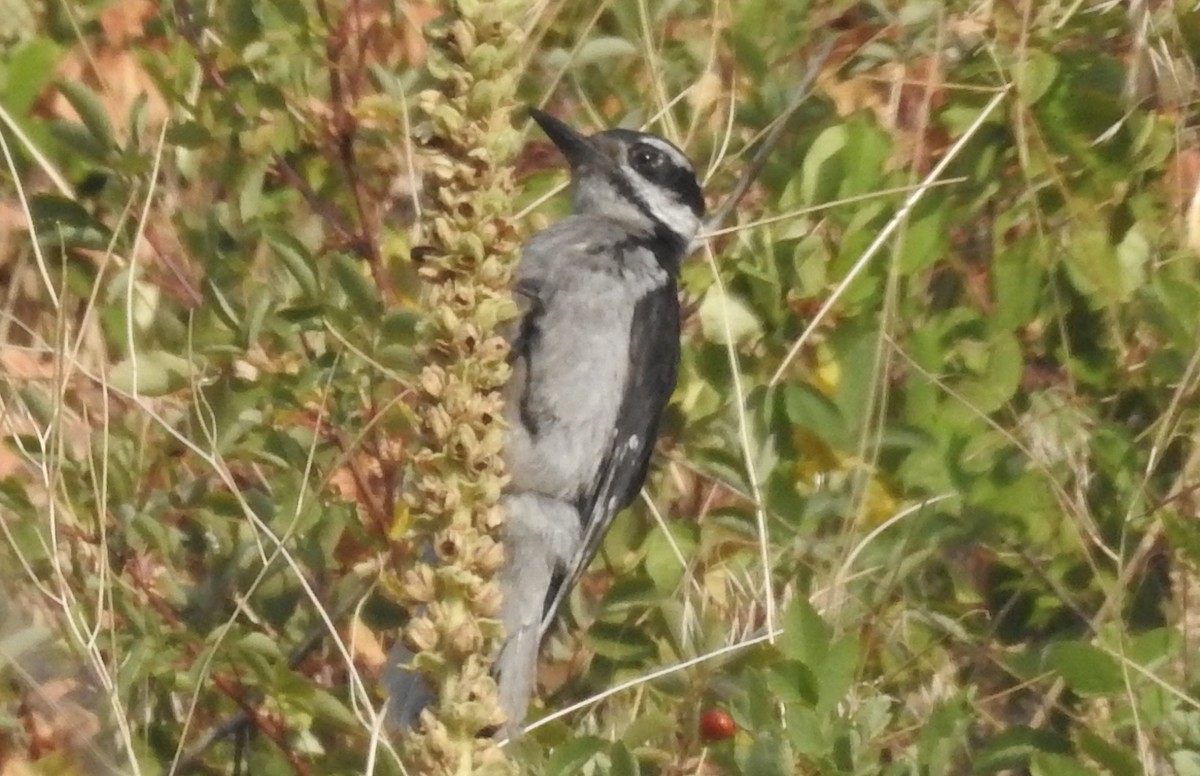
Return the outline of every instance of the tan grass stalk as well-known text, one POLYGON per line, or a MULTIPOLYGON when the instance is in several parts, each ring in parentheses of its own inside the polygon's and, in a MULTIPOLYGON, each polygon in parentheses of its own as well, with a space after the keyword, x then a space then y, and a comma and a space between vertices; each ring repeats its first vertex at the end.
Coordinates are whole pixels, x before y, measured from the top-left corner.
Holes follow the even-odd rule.
POLYGON ((405 571, 394 590, 415 615, 402 636, 417 653, 414 666, 439 690, 436 706, 423 714, 420 729, 406 744, 411 771, 424 774, 502 774, 515 772, 501 750, 477 732, 503 721, 489 669, 503 636, 499 622, 500 592, 493 578, 503 559, 499 538, 502 516, 497 501, 504 482, 500 388, 508 376, 506 345, 497 328, 513 312, 507 290, 518 244, 508 220, 513 186, 509 165, 520 140, 511 123, 522 50, 519 20, 527 4, 513 0, 453 0, 445 16, 429 27, 429 71, 439 86, 419 94, 413 140, 426 172, 427 201, 419 226, 422 251, 419 261, 426 317, 416 417, 420 438, 412 453, 413 470, 398 527, 414 548, 432 546, 437 558, 405 571))

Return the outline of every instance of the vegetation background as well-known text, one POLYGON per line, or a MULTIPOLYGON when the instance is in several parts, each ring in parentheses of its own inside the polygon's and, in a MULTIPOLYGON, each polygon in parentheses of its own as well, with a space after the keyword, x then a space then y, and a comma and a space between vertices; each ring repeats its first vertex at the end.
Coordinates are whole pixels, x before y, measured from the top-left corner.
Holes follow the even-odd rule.
MULTIPOLYGON (((1196 677, 1200 370, 1200 157, 1196 113, 1200 18, 1191 1, 946 0, 666 2, 531 3, 520 17, 518 96, 584 127, 644 126, 674 139, 700 164, 713 205, 735 184, 762 133, 787 114, 783 136, 732 223, 683 269, 685 363, 643 501, 618 519, 545 655, 539 716, 567 709, 507 749, 527 772, 546 774, 1200 774, 1200 677, 1196 677), (787 113, 810 62, 827 50, 807 99, 787 113), (733 736, 700 724, 714 709, 733 716, 733 736)), ((394 601, 411 521, 406 500, 429 311, 421 303, 421 196, 440 172, 424 156, 416 95, 449 77, 426 30, 448 22, 440 0, 0 1, 0 774, 168 773, 337 774, 403 772, 404 758, 379 731, 377 682, 385 651, 404 618, 394 601), (216 739, 211 731, 241 710, 245 732, 216 739)), ((525 139, 511 165, 518 194, 501 204, 525 235, 565 210, 557 154, 514 113, 525 139)))

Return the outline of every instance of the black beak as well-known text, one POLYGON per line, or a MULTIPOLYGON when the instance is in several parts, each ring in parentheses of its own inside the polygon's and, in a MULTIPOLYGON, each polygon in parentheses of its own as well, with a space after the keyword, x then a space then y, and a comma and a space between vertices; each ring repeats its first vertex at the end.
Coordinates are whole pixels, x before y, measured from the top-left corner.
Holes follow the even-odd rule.
POLYGON ((572 169, 598 158, 600 154, 592 140, 553 116, 536 108, 530 108, 529 113, 564 156, 572 169))

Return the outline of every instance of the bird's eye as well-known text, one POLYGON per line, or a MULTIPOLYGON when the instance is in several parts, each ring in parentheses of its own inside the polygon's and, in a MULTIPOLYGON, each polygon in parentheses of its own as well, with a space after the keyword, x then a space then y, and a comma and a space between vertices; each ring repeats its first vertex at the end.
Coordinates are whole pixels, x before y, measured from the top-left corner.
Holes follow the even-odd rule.
POLYGON ((656 177, 655 173, 663 168, 667 162, 665 154, 659 150, 646 145, 638 145, 631 152, 631 162, 634 169, 652 179, 656 177))

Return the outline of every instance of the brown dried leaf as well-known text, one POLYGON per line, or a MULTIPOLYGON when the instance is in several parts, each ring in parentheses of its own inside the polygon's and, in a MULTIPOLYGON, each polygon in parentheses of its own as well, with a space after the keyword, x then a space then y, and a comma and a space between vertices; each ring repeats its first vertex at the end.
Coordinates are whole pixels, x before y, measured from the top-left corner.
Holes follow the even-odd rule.
POLYGON ((696 114, 703 115, 711 112, 715 114, 718 113, 719 102, 727 98, 728 90, 721 77, 715 70, 709 69, 701 75, 688 93, 688 100, 696 114))
MULTIPOLYGON (((60 63, 56 74, 61 80, 82 82, 92 88, 99 97, 119 139, 124 140, 127 135, 126 125, 131 108, 140 96, 146 95, 146 122, 152 129, 161 126, 169 116, 168 106, 153 80, 141 66, 133 52, 135 46, 140 48, 155 44, 144 37, 146 22, 158 16, 158 5, 150 0, 119 0, 103 8, 98 17, 103 39, 79 44, 60 63)), ((80 118, 67 100, 55 90, 42 96, 40 112, 54 118, 76 121, 80 118)))
POLYGON ((28 761, 19 753, 14 750, 6 752, 0 752, 0 776, 37 776, 36 772, 28 761))
POLYGON ((1182 150, 1169 160, 1163 180, 1166 198, 1174 210, 1183 216, 1183 243, 1194 252, 1200 255, 1200 150, 1190 148, 1182 150))
POLYGON ((12 379, 19 380, 47 379, 54 376, 54 368, 52 364, 36 357, 28 349, 11 346, 0 345, 0 372, 12 379))
POLYGON ((1168 161, 1165 174, 1162 179, 1168 201, 1177 212, 1183 213, 1192 200, 1200 182, 1200 150, 1193 148, 1184 148, 1168 161))
POLYGON ((343 638, 350 647, 352 656, 356 662, 371 674, 376 675, 383 670, 387 663, 387 653, 374 632, 359 619, 355 617, 347 626, 343 638))
POLYGON ((826 68, 818 78, 821 89, 832 102, 839 117, 846 117, 862 110, 870 110, 883 115, 886 108, 886 100, 875 76, 862 75, 836 81, 836 69, 826 68))
POLYGON ((143 36, 146 22, 156 18, 159 14, 158 4, 148 0, 119 0, 103 8, 98 15, 98 22, 104 34, 105 43, 114 48, 123 48, 129 43, 143 36))
POLYGON ((30 693, 24 722, 30 739, 30 751, 37 757, 53 752, 64 751, 80 751, 89 745, 102 730, 98 716, 81 705, 73 698, 81 689, 79 682, 70 677, 52 679, 33 688, 30 693))

